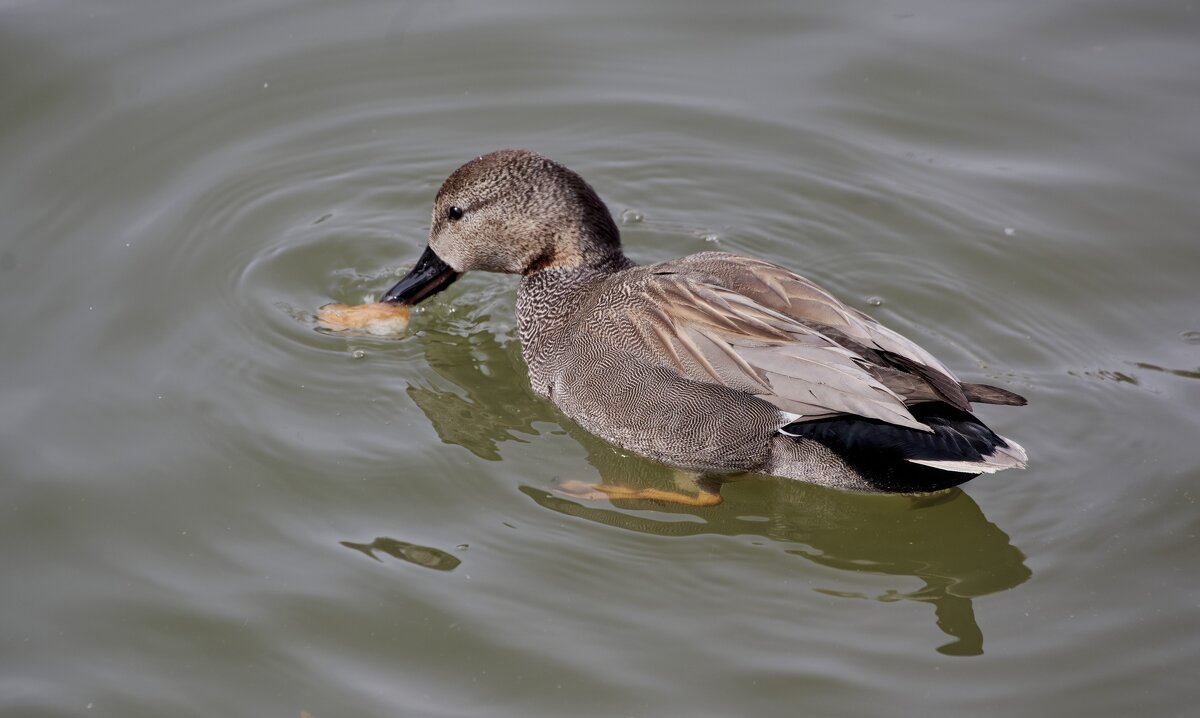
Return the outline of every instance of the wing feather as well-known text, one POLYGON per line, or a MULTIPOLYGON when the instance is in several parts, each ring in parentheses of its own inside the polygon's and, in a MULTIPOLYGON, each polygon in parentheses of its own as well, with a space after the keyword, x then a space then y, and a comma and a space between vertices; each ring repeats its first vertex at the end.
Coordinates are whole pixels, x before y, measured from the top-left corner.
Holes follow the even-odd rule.
POLYGON ((707 252, 644 267, 639 282, 623 281, 612 301, 599 303, 593 318, 617 335, 642 346, 631 348, 640 357, 697 382, 713 383, 752 394, 779 407, 781 411, 810 419, 849 413, 927 432, 930 428, 913 417, 906 405, 937 399, 969 411, 968 396, 1005 404, 1024 400, 998 388, 961 384, 949 369, 922 348, 863 313, 846 306, 816 284, 782 267, 760 260, 716 252, 707 252))
POLYGON ((878 375, 900 379, 896 388, 919 397, 926 394, 964 410, 970 410, 969 400, 956 376, 926 350, 900 334, 880 324, 868 315, 845 305, 819 286, 786 268, 762 260, 718 252, 706 252, 663 263, 687 268, 692 276, 705 275, 705 280, 735 293, 826 335, 835 341, 859 350, 865 359, 878 366, 878 375), (929 387, 928 391, 913 391, 911 379, 913 375, 929 387))
POLYGON ((636 326, 636 339, 646 347, 637 353, 692 380, 718 384, 753 394, 779 407, 782 411, 810 418, 849 413, 923 430, 929 429, 908 412, 903 398, 873 375, 862 357, 812 327, 744 295, 689 272, 648 273, 639 291, 626 302, 625 324, 636 326))

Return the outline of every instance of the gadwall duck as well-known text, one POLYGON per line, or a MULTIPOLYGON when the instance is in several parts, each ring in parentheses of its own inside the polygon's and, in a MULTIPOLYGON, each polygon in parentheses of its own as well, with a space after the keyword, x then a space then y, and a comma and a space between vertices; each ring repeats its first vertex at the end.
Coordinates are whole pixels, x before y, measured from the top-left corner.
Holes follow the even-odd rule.
MULTIPOLYGON (((616 445, 700 477, 755 472, 853 490, 881 492, 928 492, 955 486, 979 474, 1024 467, 1027 453, 1016 442, 997 435, 970 413, 972 402, 1023 406, 1025 399, 1003 388, 962 382, 925 350, 788 269, 759 259, 711 251, 648 265, 637 265, 623 254, 617 225, 597 193, 575 172, 532 151, 501 150, 473 159, 449 175, 435 197, 429 243, 411 272, 385 294, 382 302, 415 304, 446 288, 465 271, 478 270, 522 275, 516 303, 521 345, 533 390, 587 430, 616 445)), ((666 492, 643 492, 601 485, 600 490, 616 498, 669 498, 666 492)), ((711 480, 703 503, 715 503, 711 480)))

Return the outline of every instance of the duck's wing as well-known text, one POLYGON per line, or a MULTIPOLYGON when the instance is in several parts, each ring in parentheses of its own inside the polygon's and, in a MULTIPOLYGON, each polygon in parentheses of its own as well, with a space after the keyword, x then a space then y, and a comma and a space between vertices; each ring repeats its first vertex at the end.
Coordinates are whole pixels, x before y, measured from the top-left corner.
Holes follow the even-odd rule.
POLYGON ((702 273, 720 286, 744 295, 830 337, 843 346, 850 348, 870 363, 869 370, 909 403, 938 400, 965 411, 970 411, 969 402, 1020 406, 1027 403, 1024 397, 1003 388, 982 384, 960 382, 948 368, 928 352, 907 338, 880 324, 868 315, 845 305, 819 286, 786 268, 765 261, 718 252, 706 252, 671 261, 702 273))
POLYGON ((925 350, 862 313, 846 306, 815 284, 776 264, 712 251, 646 267, 638 301, 618 303, 628 314, 621 324, 633 327, 645 350, 638 353, 695 381, 713 382, 758 396, 801 420, 851 414, 927 431, 929 427, 913 417, 906 405, 928 401, 941 401, 968 412, 972 400, 1023 404, 1021 397, 1001 389, 960 383, 948 369, 925 350))
POLYGON ((610 306, 605 319, 640 346, 628 347, 642 360, 662 366, 692 380, 717 384, 752 394, 779 407, 794 420, 851 414, 927 431, 929 427, 914 418, 907 408, 903 397, 870 372, 868 360, 819 331, 735 291, 726 288, 695 272, 666 270, 647 273, 636 296, 610 306))
POLYGON ((816 284, 784 267, 762 260, 719 252, 705 252, 669 262, 706 276, 713 282, 726 289, 742 294, 758 303, 828 336, 838 343, 854 351, 871 366, 874 374, 909 401, 941 400, 961 410, 970 410, 969 399, 975 385, 965 385, 941 362, 914 342, 879 323, 867 314, 847 306, 816 284))

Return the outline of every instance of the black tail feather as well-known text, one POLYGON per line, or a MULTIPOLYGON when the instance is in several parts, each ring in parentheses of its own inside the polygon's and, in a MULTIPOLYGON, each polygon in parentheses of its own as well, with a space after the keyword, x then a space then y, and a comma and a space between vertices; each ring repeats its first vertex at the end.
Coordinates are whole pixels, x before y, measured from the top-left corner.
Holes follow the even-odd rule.
POLYGON ((911 406, 910 410, 916 419, 931 427, 932 433, 895 425, 877 420, 847 415, 790 424, 781 430, 785 433, 818 441, 832 450, 879 489, 886 491, 930 491, 957 485, 978 475, 966 472, 950 471, 912 463, 910 460, 978 462, 998 448, 1009 446, 1006 442, 971 414, 941 402, 931 402, 911 406))

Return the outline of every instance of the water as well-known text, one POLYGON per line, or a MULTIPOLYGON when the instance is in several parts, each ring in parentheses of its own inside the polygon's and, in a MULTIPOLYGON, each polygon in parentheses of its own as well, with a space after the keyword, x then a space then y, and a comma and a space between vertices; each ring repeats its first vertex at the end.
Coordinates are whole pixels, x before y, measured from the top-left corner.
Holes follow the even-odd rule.
POLYGON ((1200 208, 1200 9, 1194 3, 1125 1, 828 3, 645 3, 95 2, 42 1, 0 5, 0 302, 0 516, 0 713, 5 715, 580 716, 878 715, 881 711, 986 716, 1191 715, 1200 647, 1200 586, 1197 582, 1200 406, 1200 208), (644 262, 717 247, 788 264, 923 344, 968 380, 996 382, 1030 397, 1027 409, 984 408, 985 420, 1029 449, 1031 469, 977 479, 961 490, 924 498, 851 495, 767 478, 732 483, 715 509, 580 501, 554 493, 556 482, 616 475, 630 483, 668 487, 668 473, 586 436, 528 390, 515 337, 512 278, 471 274, 415 315, 409 339, 338 338, 314 331, 317 305, 376 297, 417 257, 426 237, 430 199, 444 175, 475 154, 506 146, 530 146, 582 172, 619 216, 630 255, 644 262))

